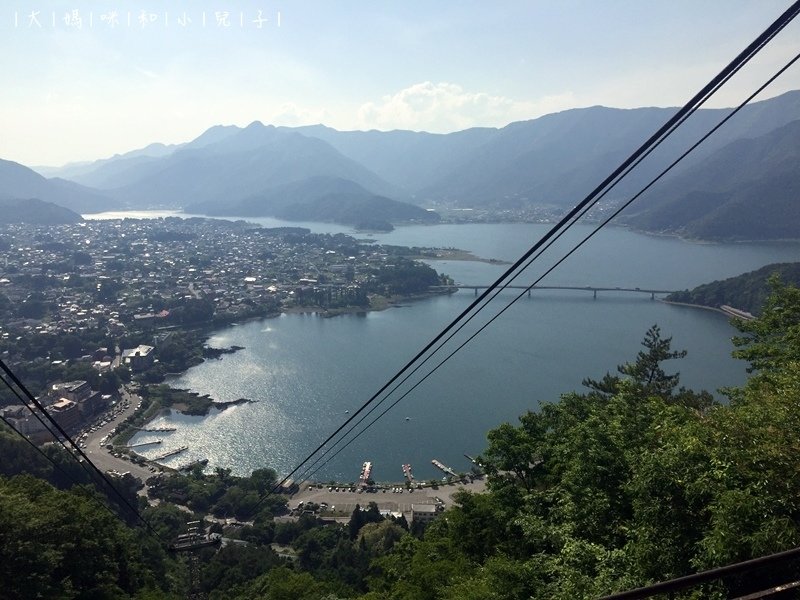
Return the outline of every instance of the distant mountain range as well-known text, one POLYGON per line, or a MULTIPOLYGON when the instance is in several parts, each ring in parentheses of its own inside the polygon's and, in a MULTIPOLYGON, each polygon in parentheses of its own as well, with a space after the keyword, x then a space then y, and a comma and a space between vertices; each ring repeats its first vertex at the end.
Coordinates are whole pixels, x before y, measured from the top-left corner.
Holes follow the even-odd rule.
MULTIPOLYGON (((339 131, 320 125, 293 128, 266 126, 257 121, 246 127, 214 126, 187 144, 168 146, 157 144, 89 164, 75 164, 42 172, 71 180, 36 178, 37 191, 20 184, 22 165, 16 165, 16 179, 5 175, 15 163, 0 162, 0 197, 39 197, 82 212, 121 208, 181 208, 205 213, 335 221, 352 224, 356 216, 398 222, 436 219, 429 209, 451 207, 511 210, 544 204, 558 211, 577 202, 676 111, 670 108, 619 109, 592 107, 570 110, 499 128, 475 128, 449 134, 402 131, 339 131)), ((625 216, 629 225, 642 229, 718 239, 771 239, 798 236, 800 217, 792 208, 798 197, 796 176, 790 167, 797 155, 800 90, 748 106, 703 145, 625 216)), ((617 201, 638 190, 671 159, 711 128, 729 110, 711 109, 699 111, 607 198, 617 201)))
POLYGON ((0 200, 15 200, 35 198, 47 202, 51 202, 79 213, 87 213, 104 211, 112 207, 112 201, 101 192, 61 178, 55 178, 47 179, 29 168, 17 163, 0 159, 0 200))
POLYGON ((75 223, 84 220, 80 215, 70 210, 52 203, 36 199, 14 199, 12 200, 0 200, 0 224, 24 223, 50 225, 75 223))

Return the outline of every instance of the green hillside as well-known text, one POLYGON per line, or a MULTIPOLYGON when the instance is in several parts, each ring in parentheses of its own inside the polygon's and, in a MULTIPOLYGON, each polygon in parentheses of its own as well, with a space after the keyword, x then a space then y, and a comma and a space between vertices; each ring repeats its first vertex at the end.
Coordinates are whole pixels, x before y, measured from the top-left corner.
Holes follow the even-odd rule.
POLYGON ((726 305, 757 315, 761 313, 770 291, 769 280, 775 274, 783 281, 800 287, 800 263, 779 263, 765 266, 757 270, 724 280, 701 285, 691 290, 686 290, 670 294, 666 299, 673 302, 678 302, 716 308, 726 305))
POLYGON ((800 119, 757 138, 737 140, 654 190, 634 207, 635 212, 623 214, 623 222, 643 230, 679 234, 691 238, 715 240, 768 240, 797 239, 800 231, 800 171, 796 168, 800 157, 800 119))

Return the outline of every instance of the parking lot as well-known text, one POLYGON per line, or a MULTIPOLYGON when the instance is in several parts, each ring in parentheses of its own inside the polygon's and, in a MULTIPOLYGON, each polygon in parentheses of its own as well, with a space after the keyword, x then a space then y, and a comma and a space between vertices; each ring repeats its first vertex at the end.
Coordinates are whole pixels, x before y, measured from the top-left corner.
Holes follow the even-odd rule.
POLYGON ((289 508, 294 509, 300 502, 307 503, 327 504, 328 510, 322 511, 336 515, 350 515, 357 504, 363 507, 374 501, 381 510, 404 513, 410 516, 412 504, 423 504, 440 505, 446 508, 454 503, 452 497, 459 489, 466 489, 477 493, 485 490, 485 480, 476 480, 471 484, 440 485, 434 488, 430 487, 409 490, 403 485, 399 484, 373 492, 362 491, 346 486, 333 486, 304 483, 296 493, 289 499, 289 508))

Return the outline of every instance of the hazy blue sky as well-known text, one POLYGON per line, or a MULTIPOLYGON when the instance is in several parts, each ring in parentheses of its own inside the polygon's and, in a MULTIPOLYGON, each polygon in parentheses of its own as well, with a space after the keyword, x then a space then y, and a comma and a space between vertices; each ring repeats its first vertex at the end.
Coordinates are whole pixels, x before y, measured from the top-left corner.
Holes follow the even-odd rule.
MULTIPOLYGON (((245 1, 203 0, 4 0, 0 5, 0 157, 30 165, 53 165, 108 156, 155 142, 173 143, 191 140, 212 125, 261 122, 288 125, 323 123, 339 129, 408 129, 447 132, 474 126, 498 126, 560 110, 598 104, 620 107, 680 105, 791 4, 789 0, 540 0, 516 1, 370 0, 245 1)), ((712 105, 729 107, 800 49, 800 23, 794 23, 712 105)), ((793 68, 765 97, 800 87, 800 70, 793 68)))

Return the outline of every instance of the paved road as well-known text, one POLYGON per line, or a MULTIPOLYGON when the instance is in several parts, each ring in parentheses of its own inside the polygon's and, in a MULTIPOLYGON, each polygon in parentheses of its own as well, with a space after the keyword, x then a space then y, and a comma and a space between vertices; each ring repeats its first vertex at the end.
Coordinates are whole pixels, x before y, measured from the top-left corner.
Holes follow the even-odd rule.
POLYGON ((128 399, 130 405, 105 425, 88 434, 84 451, 90 459, 101 471, 114 470, 121 472, 129 472, 143 482, 154 474, 146 467, 137 465, 130 461, 114 456, 100 444, 100 440, 108 435, 111 430, 135 412, 137 405, 141 398, 123 390, 121 403, 128 399))

